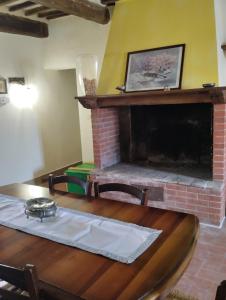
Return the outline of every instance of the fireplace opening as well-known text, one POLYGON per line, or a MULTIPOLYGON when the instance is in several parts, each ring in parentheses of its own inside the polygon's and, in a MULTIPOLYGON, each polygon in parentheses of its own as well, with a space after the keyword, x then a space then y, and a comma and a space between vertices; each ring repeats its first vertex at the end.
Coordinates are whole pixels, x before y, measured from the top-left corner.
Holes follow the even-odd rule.
MULTIPOLYGON (((213 106, 210 104, 182 104, 178 105, 135 106, 130 108, 129 126, 130 130, 130 147, 125 147, 130 153, 122 153, 122 160, 129 162, 164 171, 205 179, 212 179, 213 139, 213 128, 212 124, 213 116, 213 106)), ((121 134, 126 134, 126 130, 121 130, 121 134)), ((125 148, 121 147, 122 152, 125 148)))

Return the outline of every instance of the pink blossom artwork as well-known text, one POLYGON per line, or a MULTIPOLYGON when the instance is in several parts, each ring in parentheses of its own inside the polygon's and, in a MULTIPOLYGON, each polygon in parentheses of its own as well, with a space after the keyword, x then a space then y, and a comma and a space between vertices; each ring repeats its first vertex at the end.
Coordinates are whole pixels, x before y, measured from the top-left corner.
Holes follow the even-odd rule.
POLYGON ((141 91, 154 90, 169 89, 173 89, 180 88, 181 84, 184 53, 185 45, 181 44, 182 45, 177 45, 152 49, 133 52, 128 53, 127 67, 125 87, 125 92, 141 91))

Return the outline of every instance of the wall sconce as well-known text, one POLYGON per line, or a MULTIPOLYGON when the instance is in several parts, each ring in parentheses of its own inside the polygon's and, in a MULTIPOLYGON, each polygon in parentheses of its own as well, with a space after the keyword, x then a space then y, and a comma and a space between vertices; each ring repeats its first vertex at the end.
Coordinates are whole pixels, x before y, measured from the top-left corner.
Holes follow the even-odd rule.
POLYGON ((7 81, 4 77, 0 76, 0 94, 7 94, 7 81))
POLYGON ((9 101, 9 99, 7 95, 7 81, 4 77, 0 76, 0 107, 8 103, 9 101))
POLYGON ((21 108, 32 108, 35 103, 37 99, 37 91, 34 86, 30 85, 29 86, 25 84, 25 79, 22 77, 10 77, 9 79, 8 77, 9 85, 9 96, 11 101, 16 107, 21 108))

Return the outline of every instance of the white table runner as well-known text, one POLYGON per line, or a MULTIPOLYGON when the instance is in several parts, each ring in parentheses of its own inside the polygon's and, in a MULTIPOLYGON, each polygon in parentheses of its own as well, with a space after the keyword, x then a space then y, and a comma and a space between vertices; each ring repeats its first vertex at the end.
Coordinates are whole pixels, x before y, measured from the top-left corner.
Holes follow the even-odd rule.
POLYGON ((0 224, 5 226, 48 239, 57 242, 82 249, 93 253, 102 255, 107 257, 127 264, 131 263, 138 257, 157 239, 162 230, 157 230, 111 219, 70 209, 60 207, 58 208, 56 217, 46 218, 42 223, 40 219, 32 218, 27 219, 24 213, 24 201, 17 198, 0 194, 0 224))

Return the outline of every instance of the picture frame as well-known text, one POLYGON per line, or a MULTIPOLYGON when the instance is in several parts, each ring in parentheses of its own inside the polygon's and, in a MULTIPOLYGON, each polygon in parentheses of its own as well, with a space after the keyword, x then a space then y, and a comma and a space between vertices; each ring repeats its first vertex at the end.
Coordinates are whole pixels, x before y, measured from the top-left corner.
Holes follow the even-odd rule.
POLYGON ((0 78, 0 94, 7 94, 7 82, 5 78, 1 77, 0 78))
POLYGON ((185 44, 179 44, 175 45, 163 47, 144 50, 139 51, 129 52, 127 58, 126 74, 125 79, 125 92, 133 92, 144 91, 159 90, 180 89, 181 85, 184 57, 185 48, 185 44))

